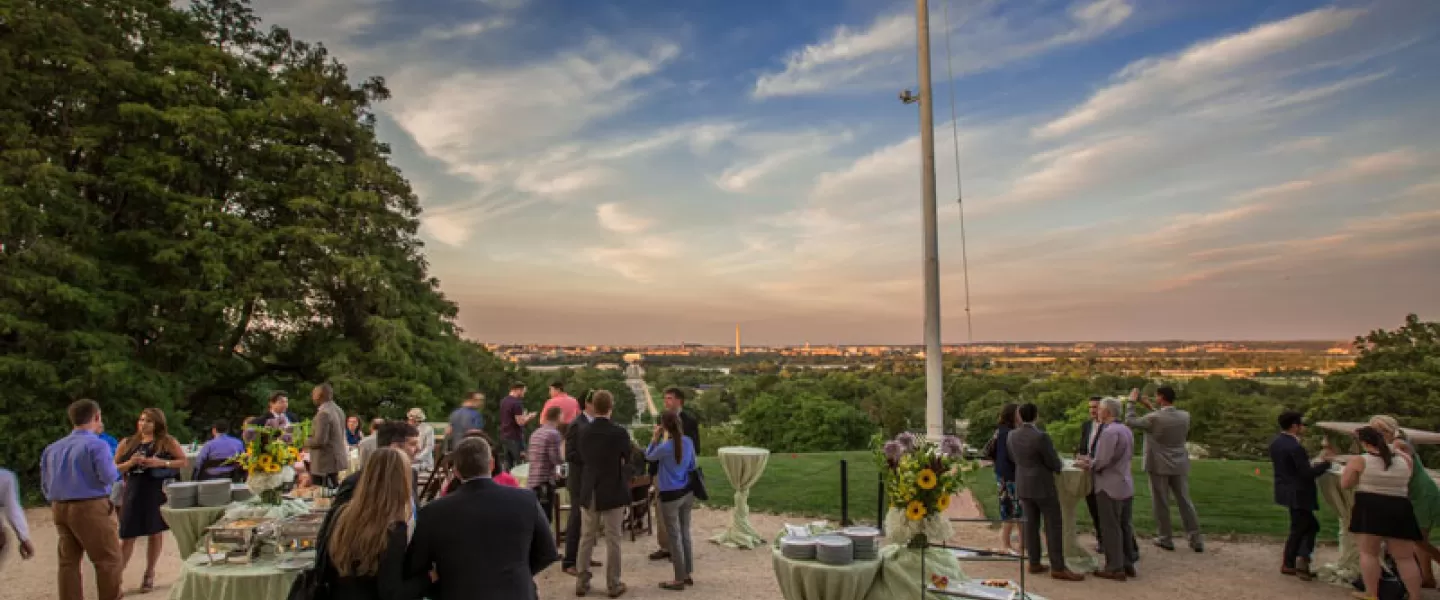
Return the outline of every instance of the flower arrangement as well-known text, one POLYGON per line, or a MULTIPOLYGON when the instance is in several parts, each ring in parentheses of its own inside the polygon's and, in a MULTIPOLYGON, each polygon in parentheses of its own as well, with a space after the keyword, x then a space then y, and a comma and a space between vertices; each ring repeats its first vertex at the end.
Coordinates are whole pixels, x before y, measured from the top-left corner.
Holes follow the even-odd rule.
POLYGON ((227 461, 236 465, 247 473, 250 489, 265 503, 278 504, 278 491, 285 471, 299 459, 304 444, 309 436, 311 425, 309 421, 287 425, 273 419, 262 426, 246 425, 242 435, 246 450, 227 461))
POLYGON ((909 433, 902 433, 893 440, 881 442, 877 436, 875 455, 878 467, 883 476, 885 493, 893 514, 898 511, 904 519, 893 526, 887 519, 887 531, 896 530, 894 535, 902 539, 912 539, 922 534, 931 537, 949 538, 949 522, 941 517, 950 504, 952 496, 965 487, 967 475, 976 468, 974 462, 963 457, 963 444, 957 437, 945 436, 938 444, 909 433))

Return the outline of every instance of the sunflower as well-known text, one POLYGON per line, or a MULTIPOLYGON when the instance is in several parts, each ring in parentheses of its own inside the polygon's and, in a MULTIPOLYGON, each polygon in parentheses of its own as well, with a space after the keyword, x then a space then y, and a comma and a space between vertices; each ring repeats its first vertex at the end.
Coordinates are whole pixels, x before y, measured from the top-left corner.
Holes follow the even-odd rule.
POLYGON ((917 476, 916 485, 922 489, 927 490, 933 489, 937 483, 937 476, 933 470, 927 468, 920 471, 917 476))
POLYGON ((270 463, 264 467, 264 471, 269 474, 280 473, 281 469, 280 465, 275 463, 270 463))
POLYGON ((267 470, 274 464, 274 460, 272 456, 268 454, 264 454, 266 455, 261 456, 258 462, 259 466, 267 470))
POLYGON ((937 499, 936 505, 938 510, 943 512, 947 509, 951 501, 951 497, 948 495, 942 495, 937 499))
POLYGON ((912 501, 908 506, 906 513, 907 518, 913 521, 917 521, 925 517, 927 511, 923 503, 916 501, 912 501))

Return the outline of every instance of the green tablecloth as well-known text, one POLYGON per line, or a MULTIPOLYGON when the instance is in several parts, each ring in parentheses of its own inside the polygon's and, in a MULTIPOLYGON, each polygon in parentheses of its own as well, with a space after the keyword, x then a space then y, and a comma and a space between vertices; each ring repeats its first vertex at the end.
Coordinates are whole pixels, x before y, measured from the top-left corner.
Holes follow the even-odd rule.
MULTIPOLYGON (((921 584, 929 586, 931 574, 942 575, 956 583, 967 580, 954 553, 942 548, 930 548, 924 551, 924 574, 921 573, 921 552, 901 545, 892 544, 881 548, 879 573, 866 596, 867 600, 883 600, 920 598, 921 584)), ((947 600, 951 597, 928 593, 927 598, 947 600)))
POLYGON ((823 564, 813 560, 794 560, 786 558, 779 549, 772 549, 772 561, 775 574, 783 597, 787 600, 863 600, 869 593, 881 567, 881 561, 877 560, 855 562, 849 565, 837 566, 823 564))
MULTIPOLYGON (((1077 537, 1076 510, 1093 488, 1092 476, 1089 472, 1074 468, 1072 461, 1066 461, 1066 468, 1056 476, 1056 485, 1061 504, 1065 555, 1068 569, 1077 573, 1088 573, 1099 566, 1094 557, 1079 544, 1077 537)), ((1030 514, 1025 517, 1033 518, 1030 514)))
POLYGON ((166 505, 161 507, 161 514, 174 537, 181 557, 187 557, 197 550, 205 533, 205 529, 220 520, 228 507, 202 507, 183 509, 173 509, 166 505))
POLYGON ((1317 486, 1323 501, 1331 507, 1339 517, 1339 526, 1338 535, 1340 555, 1336 562, 1323 565, 1317 570, 1321 580, 1338 585, 1349 586, 1353 580, 1359 576, 1359 557, 1358 550, 1348 529, 1349 521, 1353 505, 1354 491, 1341 488, 1338 468, 1317 478, 1317 486))
POLYGON ((731 524, 727 530, 713 537, 711 541, 728 547, 749 549, 761 546, 764 542, 748 520, 748 496, 750 490, 760 478, 768 461, 769 451, 765 449, 745 447, 725 447, 718 450, 719 459, 728 479, 735 490, 733 511, 731 524))
POLYGON ((299 575, 299 571, 283 571, 275 568, 271 562, 262 559, 260 563, 245 565, 206 565, 206 555, 196 554, 186 559, 180 574, 169 595, 169 600, 279 600, 287 597, 293 581, 299 575))

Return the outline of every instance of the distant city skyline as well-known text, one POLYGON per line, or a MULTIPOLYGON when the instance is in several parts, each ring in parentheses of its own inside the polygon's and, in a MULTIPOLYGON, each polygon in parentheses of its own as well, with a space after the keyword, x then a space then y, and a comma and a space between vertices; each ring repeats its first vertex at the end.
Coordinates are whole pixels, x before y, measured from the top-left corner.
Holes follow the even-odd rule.
MULTIPOLYGON (((753 344, 918 343, 922 336, 918 137, 915 107, 899 104, 897 92, 915 87, 913 3, 777 0, 683 3, 656 0, 483 0, 461 4, 436 0, 255 0, 258 16, 306 40, 323 42, 358 77, 385 76, 394 97, 378 106, 377 128, 425 208, 419 224, 431 273, 460 308, 459 324, 479 342, 726 344, 737 321, 753 344)), ((933 15, 944 342, 966 342, 955 147, 966 207, 974 340, 1341 339, 1400 324, 1407 312, 1440 319, 1440 78, 1440 3, 1429 0, 1306 0, 1179 2, 1152 0, 1042 0, 960 3, 933 15)))

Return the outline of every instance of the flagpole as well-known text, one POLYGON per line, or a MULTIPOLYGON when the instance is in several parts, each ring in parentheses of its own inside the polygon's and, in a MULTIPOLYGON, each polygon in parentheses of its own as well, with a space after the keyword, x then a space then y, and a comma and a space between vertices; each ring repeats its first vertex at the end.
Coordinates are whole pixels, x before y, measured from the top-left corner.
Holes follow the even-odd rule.
POLYGON ((936 187, 931 60, 928 11, 928 0, 916 0, 918 55, 920 142, 922 170, 922 198, 924 302, 925 309, 924 334, 926 369, 926 421, 927 437, 938 441, 943 433, 943 355, 941 329, 936 187))

